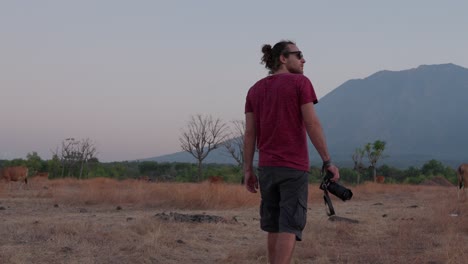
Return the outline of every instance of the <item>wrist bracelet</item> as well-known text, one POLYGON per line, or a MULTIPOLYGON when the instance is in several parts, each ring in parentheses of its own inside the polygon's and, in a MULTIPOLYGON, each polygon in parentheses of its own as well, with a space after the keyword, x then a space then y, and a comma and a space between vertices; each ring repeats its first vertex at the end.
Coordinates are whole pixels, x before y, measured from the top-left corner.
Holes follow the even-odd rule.
POLYGON ((331 158, 330 160, 324 161, 323 162, 323 167, 326 167, 324 168, 331 166, 332 162, 331 164, 331 158))

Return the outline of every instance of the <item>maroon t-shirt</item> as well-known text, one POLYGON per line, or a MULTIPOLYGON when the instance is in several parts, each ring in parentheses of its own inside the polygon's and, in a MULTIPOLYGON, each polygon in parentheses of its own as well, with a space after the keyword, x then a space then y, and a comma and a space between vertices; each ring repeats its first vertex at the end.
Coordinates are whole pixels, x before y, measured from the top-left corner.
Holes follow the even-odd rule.
POLYGON ((245 113, 253 112, 256 124, 257 146, 259 153, 259 166, 275 166, 288 167, 309 172, 309 160, 307 144, 307 136, 302 116, 301 107, 304 104, 313 102, 314 104, 318 102, 314 89, 311 82, 306 76, 299 74, 284 73, 269 76, 258 81, 254 86, 250 88, 246 98, 245 113))

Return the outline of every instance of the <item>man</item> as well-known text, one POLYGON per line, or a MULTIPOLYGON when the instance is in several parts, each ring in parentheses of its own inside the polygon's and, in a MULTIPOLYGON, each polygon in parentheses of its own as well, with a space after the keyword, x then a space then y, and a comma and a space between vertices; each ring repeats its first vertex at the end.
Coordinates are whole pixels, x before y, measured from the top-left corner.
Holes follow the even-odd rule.
POLYGON ((248 92, 245 106, 246 126, 244 142, 244 170, 246 187, 249 192, 256 193, 260 184, 261 200, 260 212, 261 220, 261 229, 268 232, 268 257, 271 263, 290 263, 296 240, 302 241, 302 231, 306 223, 309 161, 307 143, 307 134, 323 161, 323 168, 329 170, 334 176, 332 181, 337 181, 339 177, 339 169, 332 164, 321 125, 314 108, 314 104, 318 102, 314 89, 309 79, 303 75, 303 67, 305 63, 302 53, 293 41, 282 41, 272 46, 264 45, 262 49, 263 55, 262 62, 269 71, 270 75, 258 81, 248 92), (255 143, 259 151, 259 176, 258 183, 253 167, 255 143))

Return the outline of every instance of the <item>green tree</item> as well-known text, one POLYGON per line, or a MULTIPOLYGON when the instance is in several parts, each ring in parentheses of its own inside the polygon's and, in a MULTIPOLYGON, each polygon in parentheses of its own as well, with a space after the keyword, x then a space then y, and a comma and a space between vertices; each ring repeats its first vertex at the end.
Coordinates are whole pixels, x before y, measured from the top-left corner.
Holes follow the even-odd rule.
POLYGON ((354 169, 346 168, 340 168, 340 181, 342 181, 346 183, 354 183, 354 182, 356 178, 359 182, 359 172, 355 171, 354 169))
POLYGON ((27 166, 29 170, 29 174, 32 175, 34 175, 42 171, 44 167, 43 165, 43 161, 39 155, 38 156, 37 152, 31 152, 33 153, 28 153, 26 159, 27 166))
POLYGON ((367 143, 364 148, 365 152, 373 170, 373 177, 375 183, 376 181, 376 165, 379 160, 383 157, 383 152, 385 149, 386 141, 377 140, 373 143, 367 143))
POLYGON ((140 163, 139 162, 138 167, 139 173, 142 175, 148 175, 153 173, 157 171, 159 166, 158 167, 158 163, 154 161, 144 161, 140 163))
POLYGON ((311 166, 310 168, 309 177, 309 182, 314 183, 320 183, 322 180, 323 179, 321 171, 323 169, 320 167, 311 166))
POLYGON ((380 176, 381 175, 385 176, 385 182, 391 183, 392 182, 402 182, 404 178, 403 177, 403 172, 397 168, 389 166, 385 164, 377 168, 377 172, 380 176))
POLYGON ((454 184, 456 183, 456 171, 452 168, 448 166, 446 166, 441 162, 434 159, 432 159, 423 165, 421 169, 421 174, 422 174, 428 177, 433 176, 442 176, 454 184))
POLYGON ((61 176, 61 163, 60 158, 56 155, 54 154, 51 159, 47 161, 47 170, 49 173, 49 178, 53 179, 54 178, 59 178, 57 177, 61 176))
POLYGON ((192 181, 197 172, 192 163, 175 163, 175 165, 174 165, 177 172, 177 174, 175 180, 181 182, 192 181))
POLYGON ((27 166, 27 161, 21 158, 17 159, 15 159, 5 162, 4 166, 6 167, 13 166, 27 166))
POLYGON ((409 178, 417 177, 422 174, 420 169, 417 168, 413 166, 411 166, 404 171, 403 172, 403 178, 399 180, 402 182, 409 178))
POLYGON ((442 162, 432 159, 423 165, 421 169, 421 173, 427 176, 433 176, 440 175, 444 175, 446 169, 442 162))
POLYGON ((445 178, 447 178, 453 185, 457 184, 457 175, 456 170, 455 170, 449 166, 446 166, 446 168, 444 174, 445 178))

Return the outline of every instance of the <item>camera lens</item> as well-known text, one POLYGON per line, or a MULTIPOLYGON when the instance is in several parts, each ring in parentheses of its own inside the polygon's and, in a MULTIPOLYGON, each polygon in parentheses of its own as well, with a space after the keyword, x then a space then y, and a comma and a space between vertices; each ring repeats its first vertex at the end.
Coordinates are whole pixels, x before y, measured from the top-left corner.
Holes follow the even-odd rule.
POLYGON ((330 182, 330 183, 327 188, 329 192, 333 194, 338 197, 344 201, 349 200, 351 199, 353 194, 352 191, 334 182, 330 182))
POLYGON ((342 194, 341 198, 344 200, 349 200, 352 198, 353 192, 352 194, 351 190, 347 189, 345 189, 342 194))

